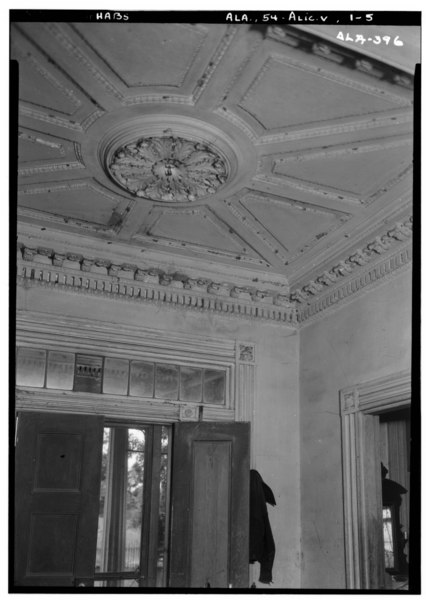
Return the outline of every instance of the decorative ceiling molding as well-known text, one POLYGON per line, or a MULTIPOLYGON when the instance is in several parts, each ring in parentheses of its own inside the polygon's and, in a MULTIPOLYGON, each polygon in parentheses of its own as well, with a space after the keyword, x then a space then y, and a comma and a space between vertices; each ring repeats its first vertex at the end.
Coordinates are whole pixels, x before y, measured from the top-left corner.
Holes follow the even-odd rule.
POLYGON ((329 146, 325 148, 302 151, 274 154, 274 163, 278 162, 282 163, 303 162, 313 160, 320 158, 332 158, 349 155, 356 155, 371 152, 375 152, 388 149, 398 148, 404 146, 408 146, 413 147, 413 143, 412 136, 402 136, 397 139, 385 138, 365 141, 363 140, 344 145, 333 146, 329 146))
POLYGON ((215 52, 212 56, 207 67, 197 82, 192 94, 193 102, 197 103, 207 86, 217 67, 226 53, 233 40, 235 37, 238 30, 238 26, 228 26, 228 27, 215 52))
POLYGON ((50 34, 67 52, 70 55, 86 68, 92 77, 106 89, 106 91, 114 96, 121 102, 125 95, 115 87, 101 69, 97 68, 93 61, 89 57, 65 32, 63 28, 56 23, 45 23, 44 26, 50 34))
MULTIPOLYGON (((269 232, 266 228, 242 203, 242 199, 241 196, 238 202, 227 200, 223 201, 230 211, 242 224, 246 228, 259 239, 261 243, 266 245, 281 261, 285 262, 288 252, 287 248, 269 232)), ((250 195, 246 197, 250 198, 250 195)))
MULTIPOLYGON (((12 53, 18 57, 23 62, 27 62, 29 66, 33 69, 51 85, 55 89, 74 106, 74 110, 77 110, 82 104, 81 100, 75 95, 74 90, 68 88, 53 75, 50 70, 43 66, 39 60, 29 52, 24 52, 15 42, 12 46, 12 53)), ((48 111, 48 107, 44 107, 48 111)))
POLYGON ((169 135, 159 136, 143 137, 116 150, 111 159, 108 169, 115 181, 121 186, 134 195, 154 201, 171 202, 192 202, 206 195, 216 193, 219 187, 227 180, 229 170, 225 160, 211 144, 194 142, 177 136, 173 136, 170 129, 169 135))
POLYGON ((218 282, 208 279, 192 279, 180 273, 168 273, 157 268, 141 269, 133 264, 115 264, 110 261, 99 258, 87 258, 77 253, 57 253, 53 249, 41 247, 35 248, 19 245, 17 249, 18 275, 18 285, 26 286, 39 285, 50 288, 135 301, 145 301, 168 305, 190 310, 209 311, 244 318, 277 322, 292 326, 297 326, 297 311, 286 296, 275 291, 258 289, 254 287, 241 287, 225 282, 218 282))
MULTIPOLYGON (((396 184, 412 169, 413 139, 404 135, 397 139, 383 139, 366 141, 355 141, 348 145, 330 146, 326 148, 267 155, 262 161, 272 160, 271 174, 273 178, 278 178, 291 187, 331 197, 338 200, 344 200, 355 201, 367 205, 385 192, 389 191, 396 184), (331 160, 344 157, 355 157, 366 153, 390 150, 404 147, 410 148, 403 154, 406 158, 404 168, 390 177, 393 170, 389 169, 388 180, 375 180, 375 187, 366 190, 362 193, 324 184, 311 180, 289 175, 287 165, 303 163, 318 160, 331 160), (280 165, 285 165, 287 173, 281 173, 277 171, 280 165)), ((262 178, 268 179, 268 175, 263 173, 262 178)))
POLYGON ((194 106, 194 101, 192 97, 188 96, 172 94, 156 94, 152 93, 150 94, 141 94, 128 96, 122 101, 123 106, 130 106, 142 104, 157 104, 161 105, 168 104, 173 104, 194 106))
POLYGON ((299 314, 302 321, 323 310, 338 300, 353 294, 359 289, 408 263, 411 258, 411 251, 405 243, 412 237, 413 219, 411 216, 407 221, 397 223, 383 235, 378 236, 369 243, 353 252, 347 259, 342 260, 307 283, 291 292, 290 299, 300 304, 299 314), (386 260, 377 262, 377 258, 386 254, 386 260), (401 250, 396 247, 401 243, 405 245, 401 250), (341 285, 344 278, 346 283, 341 285), (375 264, 368 266, 370 262, 375 264))
POLYGON ((92 233, 97 233, 101 232, 107 234, 117 234, 117 228, 107 225, 97 224, 69 217, 56 215, 44 211, 18 206, 17 213, 18 218, 27 221, 37 221, 42 223, 44 227, 47 225, 65 225, 80 231, 86 231, 92 233))
POLYGON ((291 261, 298 257, 301 253, 310 249, 321 239, 338 228, 352 217, 349 213, 296 200, 275 196, 272 194, 244 190, 245 194, 241 193, 237 200, 225 200, 225 204, 234 216, 253 234, 264 244, 273 251, 276 256, 286 265, 291 261), (271 232, 267 228, 256 216, 251 208, 247 205, 250 200, 257 202, 259 201, 272 204, 279 207, 293 208, 303 211, 336 216, 336 222, 325 231, 323 230, 306 244, 294 252, 290 252, 285 245, 285 240, 281 241, 271 232))
POLYGON ((31 107, 27 106, 20 102, 19 105, 19 112, 22 116, 30 118, 63 128, 78 132, 83 132, 84 130, 81 124, 71 120, 61 117, 57 115, 48 114, 41 110, 38 110, 31 107))
POLYGON ((60 156, 65 156, 66 152, 63 144, 58 142, 54 142, 45 138, 40 136, 39 133, 34 131, 35 136, 24 131, 20 130, 18 132, 18 139, 27 142, 37 145, 46 146, 52 150, 57 151, 60 156))
POLYGON ((352 277, 347 279, 340 285, 335 285, 328 293, 316 298, 311 302, 306 302, 298 309, 298 320, 301 326, 308 325, 322 318, 324 314, 341 307, 351 301, 357 299, 374 288, 395 276, 405 268, 411 267, 412 261, 412 249, 409 244, 393 253, 369 269, 365 269, 362 274, 357 274, 352 277))
POLYGON ((376 79, 383 80, 404 88, 413 89, 414 85, 414 77, 402 70, 384 63, 377 59, 371 58, 367 58, 362 53, 352 49, 347 49, 336 43, 330 41, 324 42, 324 40, 318 36, 299 29, 297 27, 273 25, 267 28, 267 37, 303 51, 309 54, 314 54, 332 62, 342 65, 351 70, 355 69, 367 74, 376 79))
POLYGON ((253 179, 254 182, 262 184, 272 184, 278 188, 282 188, 283 184, 294 189, 304 192, 308 192, 309 194, 326 198, 330 198, 334 200, 349 202, 355 204, 360 204, 361 202, 360 198, 355 193, 341 192, 337 192, 325 186, 319 186, 318 184, 307 182, 279 174, 273 173, 270 174, 258 172, 253 179))
POLYGON ((155 207, 146 221, 144 231, 134 235, 134 239, 148 243, 180 249, 184 248, 197 253, 225 257, 233 261, 237 260, 243 263, 253 264, 259 266, 270 266, 269 262, 256 247, 243 238, 223 220, 207 205, 199 205, 190 208, 170 207, 155 207), (204 220, 221 236, 222 241, 226 237, 236 247, 234 251, 227 249, 210 246, 207 241, 202 240, 198 243, 187 238, 179 239, 177 234, 173 239, 156 231, 157 224, 161 229, 161 219, 168 215, 180 217, 184 215, 188 215, 188 222, 193 216, 204 220), (248 246, 256 255, 255 257, 246 253, 248 246))
POLYGON ((20 176, 27 177, 45 173, 54 173, 60 171, 66 171, 80 169, 84 169, 85 165, 77 161, 71 162, 60 162, 29 167, 18 168, 18 175, 20 176))
MULTIPOLYGON (((109 61, 104 53, 103 60, 109 70, 127 89, 146 87, 165 86, 178 88, 182 87, 200 52, 205 45, 208 33, 208 29, 201 24, 169 23, 162 24, 167 27, 167 25, 175 31, 178 29, 183 30, 181 34, 185 38, 185 33, 190 35, 194 33, 200 38, 193 45, 191 49, 191 55, 187 57, 185 67, 179 71, 180 80, 176 80, 172 83, 165 81, 142 81, 130 82, 126 81, 121 72, 119 63, 113 66, 110 59, 109 61)), ((81 28, 79 30, 75 25, 71 25, 74 31, 84 42, 94 55, 101 55, 102 51, 100 47, 96 48, 94 42, 95 38, 90 39, 82 33, 81 28)), ((157 68, 156 75, 163 75, 162 70, 157 68)), ((170 38, 170 30, 163 35, 170 38)), ((176 76, 177 71, 173 72, 176 76)))
MULTIPOLYGON (((238 104, 239 108, 251 117, 261 126, 263 131, 270 131, 276 128, 269 128, 253 113, 249 109, 247 102, 258 88, 263 85, 262 81, 266 74, 275 66, 287 66, 307 73, 314 76, 362 93, 387 101, 395 105, 395 107, 407 107, 411 105, 411 101, 405 97, 396 94, 382 88, 375 87, 348 76, 344 76, 340 73, 333 72, 299 60, 294 59, 288 56, 271 53, 265 61, 257 75, 249 86, 238 104)), ((352 118, 358 116, 362 116, 362 114, 348 114, 344 118, 352 118)), ((312 121, 312 123, 317 123, 317 121, 312 121)))
POLYGON ((369 116, 365 119, 349 120, 349 122, 313 127, 308 125, 296 131, 288 131, 263 135, 256 140, 256 145, 278 144, 283 142, 287 142, 341 134, 364 131, 373 129, 405 124, 412 124, 413 120, 412 111, 400 113, 374 116, 369 116))
POLYGON ((249 126, 246 121, 230 110, 226 107, 222 106, 212 111, 217 115, 227 120, 237 127, 238 127, 255 145, 257 141, 259 136, 255 132, 252 127, 249 126))
POLYGON ((237 317, 266 320, 296 326, 322 316, 324 311, 336 307, 410 264, 412 255, 411 242, 413 221, 411 216, 407 221, 397 223, 383 235, 379 236, 306 284, 291 292, 290 296, 270 290, 261 289, 251 286, 240 287, 228 282, 218 282, 211 279, 189 277, 181 272, 168 272, 158 268, 140 268, 135 264, 126 263, 116 264, 109 259, 86 257, 79 253, 57 252, 51 248, 41 246, 34 248, 21 244, 17 246, 18 285, 28 286, 37 285, 79 293, 85 293, 136 301, 145 301, 169 305, 191 310, 211 311, 237 317))

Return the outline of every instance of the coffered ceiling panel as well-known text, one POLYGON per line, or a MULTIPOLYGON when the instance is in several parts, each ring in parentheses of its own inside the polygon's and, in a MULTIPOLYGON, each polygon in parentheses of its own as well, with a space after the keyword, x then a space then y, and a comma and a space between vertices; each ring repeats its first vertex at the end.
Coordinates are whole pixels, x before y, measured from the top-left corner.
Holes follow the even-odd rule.
POLYGON ((273 173, 292 179, 300 180, 318 187, 323 186, 346 195, 350 193, 365 203, 366 197, 373 194, 403 172, 412 163, 412 144, 410 139, 389 141, 347 146, 335 149, 328 149, 281 157, 274 160, 273 173))
POLYGON ((72 183, 54 184, 48 187, 33 186, 22 189, 19 198, 19 205, 37 211, 44 213, 39 215, 40 220, 45 218, 45 214, 49 214, 53 217, 64 217, 65 222, 69 219, 86 222, 95 225, 108 226, 111 222, 114 212, 120 209, 120 199, 107 194, 91 182, 83 181, 77 181, 72 183))
POLYGON ((209 30, 199 25, 197 26, 174 24, 123 24, 119 27, 114 24, 100 24, 96 27, 90 24, 79 24, 75 28, 108 66, 128 87, 145 86, 169 86, 178 88, 183 84, 188 73, 203 47, 209 30))
POLYGON ((18 132, 18 150, 21 164, 28 163, 40 163, 67 159, 76 160, 73 143, 35 130, 20 128, 18 132))
POLYGON ((22 101, 67 115, 71 116, 81 107, 82 101, 71 82, 29 42, 19 36, 11 49, 20 60, 21 81, 20 94, 22 101))
MULTIPOLYGON (((360 46, 355 49, 334 43, 329 34, 322 41, 318 29, 311 35, 308 27, 153 23, 13 22, 11 29, 11 56, 20 65, 16 100, 19 109, 18 208, 20 226, 36 228, 60 244, 63 233, 79 236, 75 244, 87 244, 94 256, 116 251, 130 264, 147 251, 161 264, 190 265, 193 273, 202 263, 207 272, 229 272, 252 281, 263 278, 291 285, 312 277, 313 270, 340 260, 345 253, 374 238, 385 220, 407 222, 411 189, 413 78, 406 51, 403 63, 394 66, 374 52, 374 59, 360 46)), ((417 49, 415 37, 410 36, 410 48, 417 49)))
POLYGON ((147 220, 148 226, 139 232, 155 239, 174 240, 181 248, 187 245, 214 250, 217 254, 224 253, 248 256, 259 258, 258 254, 233 230, 223 222, 210 210, 205 207, 200 207, 183 210, 171 209, 158 209, 153 211, 147 220))
POLYGON ((329 233, 339 227, 348 219, 349 215, 342 212, 322 210, 315 206, 299 202, 280 199, 274 196, 264 197, 252 195, 248 195, 239 202, 253 218, 263 226, 285 251, 284 261, 286 265, 294 257, 312 247, 329 233))
POLYGON ((287 127, 317 123, 348 117, 382 112, 403 105, 407 105, 407 101, 396 95, 378 91, 371 86, 359 84, 347 78, 324 69, 320 74, 301 65, 287 64, 284 60, 272 55, 267 60, 241 100, 240 107, 263 126, 267 131, 287 127))

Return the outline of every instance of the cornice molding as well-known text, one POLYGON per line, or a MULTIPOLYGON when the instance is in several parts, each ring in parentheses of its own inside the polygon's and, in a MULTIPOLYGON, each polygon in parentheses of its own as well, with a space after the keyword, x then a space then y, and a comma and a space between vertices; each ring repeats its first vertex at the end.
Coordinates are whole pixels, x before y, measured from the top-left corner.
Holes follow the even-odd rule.
POLYGON ((317 276, 306 284, 292 291, 290 299, 303 304, 311 297, 321 295, 325 289, 341 282, 341 279, 346 277, 374 260, 374 259, 390 250, 395 250, 395 246, 401 242, 405 242, 411 238, 413 226, 413 218, 411 217, 403 222, 398 222, 384 234, 380 235, 362 247, 355 250, 347 259, 341 260, 332 267, 317 276))
POLYGON ((293 327, 297 325, 297 311, 286 296, 270 290, 261 290, 254 287, 242 287, 226 282, 217 282, 210 279, 197 279, 188 277, 180 273, 169 273, 157 268, 140 269, 136 264, 115 264, 109 260, 98 258, 89 258, 77 253, 59 253, 50 248, 35 248, 19 245, 17 251, 18 275, 18 285, 27 286, 40 285, 48 288, 65 290, 76 293, 99 295, 115 299, 119 298, 134 301, 144 301, 197 311, 204 311, 257 320, 267 320, 286 324, 293 327))
POLYGON ((344 281, 338 286, 335 281, 330 282, 330 288, 325 291, 314 283, 306 287, 303 295, 298 295, 299 302, 303 302, 298 311, 298 319, 301 326, 308 325, 322 318, 325 312, 329 313, 358 298, 396 275, 403 270, 410 267, 412 262, 412 246, 408 243, 379 262, 375 263, 371 268, 366 268, 350 277, 346 277, 344 281), (305 297, 316 293, 321 294, 309 301, 305 297))
POLYGON ((41 247, 32 248, 21 243, 17 247, 17 284, 26 287, 37 285, 76 293, 99 295, 114 299, 120 298, 130 301, 143 301, 185 309, 203 312, 207 311, 229 316, 255 320, 265 320, 296 327, 321 317, 325 311, 336 307, 360 294, 410 264, 412 255, 411 240, 413 223, 411 217, 405 221, 397 223, 385 233, 354 251, 350 255, 302 286, 293 290, 289 296, 273 291, 202 278, 189 277, 181 272, 170 272, 157 268, 140 268, 135 264, 126 263, 116 264, 112 261, 97 257, 86 257, 78 253, 58 252, 51 248, 41 247))
POLYGON ((273 25, 267 28, 267 37, 303 51, 308 54, 314 54, 334 63, 342 65, 351 70, 356 70, 366 74, 377 80, 385 81, 396 86, 412 90, 414 86, 414 77, 401 69, 392 66, 372 57, 367 57, 362 53, 352 49, 348 49, 338 44, 331 41, 326 41, 318 35, 306 32, 299 29, 297 27, 273 25))

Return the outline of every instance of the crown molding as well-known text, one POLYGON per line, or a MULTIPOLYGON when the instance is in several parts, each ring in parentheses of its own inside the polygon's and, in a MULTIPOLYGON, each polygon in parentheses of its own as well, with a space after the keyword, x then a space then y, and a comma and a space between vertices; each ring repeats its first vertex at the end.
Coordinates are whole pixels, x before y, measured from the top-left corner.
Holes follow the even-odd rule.
POLYGON ((88 257, 79 252, 59 251, 44 246, 30 247, 20 242, 17 248, 17 283, 23 287, 40 286, 81 294, 99 295, 112 299, 122 299, 130 301, 144 301, 186 310, 215 313, 228 316, 254 320, 264 320, 296 327, 320 317, 327 311, 360 294, 394 273, 410 265, 412 257, 411 241, 414 218, 397 222, 384 233, 375 237, 305 284, 291 291, 290 295, 271 289, 261 289, 252 285, 238 285, 205 277, 189 276, 181 271, 172 271, 154 267, 141 267, 131 262, 121 262, 96 256, 88 257))
POLYGON ((365 268, 350 277, 345 277, 343 270, 347 262, 343 261, 341 265, 342 270, 339 274, 330 272, 331 278, 342 276, 346 279, 337 285, 335 279, 326 280, 326 274, 321 279, 323 283, 313 282, 304 287, 302 292, 294 292, 300 305, 298 312, 298 319, 301 327, 321 319, 325 312, 329 313, 360 297, 411 266, 412 262, 412 247, 409 242, 369 268, 365 268))
POLYGON ((325 41, 320 35, 302 30, 296 26, 288 26, 272 25, 267 28, 267 37, 274 40, 312 55, 316 55, 335 64, 339 64, 350 70, 355 70, 368 75, 374 79, 392 84, 396 87, 412 90, 414 86, 414 76, 399 68, 387 64, 377 59, 352 49, 346 48, 330 40, 325 41))
POLYGON ((33 248, 19 244, 17 249, 18 285, 26 287, 37 285, 52 289, 62 289, 70 292, 97 295, 115 299, 123 299, 133 301, 143 301, 203 312, 212 312, 249 319, 274 321, 292 326, 297 326, 297 312, 286 295, 270 290, 262 290, 255 287, 242 287, 227 283, 201 278, 191 278, 178 272, 169 272, 156 268, 141 269, 135 264, 115 264, 110 260, 98 258, 88 258, 79 253, 59 253, 50 248, 43 247, 33 248))

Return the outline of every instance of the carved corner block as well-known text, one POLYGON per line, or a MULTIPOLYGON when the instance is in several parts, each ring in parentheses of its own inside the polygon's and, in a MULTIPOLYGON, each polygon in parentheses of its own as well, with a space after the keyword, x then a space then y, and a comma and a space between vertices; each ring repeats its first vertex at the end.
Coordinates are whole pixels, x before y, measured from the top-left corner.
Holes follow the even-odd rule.
POLYGON ((239 343, 238 346, 238 352, 237 354, 239 362, 251 363, 255 363, 255 347, 253 344, 239 343))
POLYGON ((195 422, 199 420, 199 406, 194 406, 183 405, 180 406, 179 419, 180 421, 189 422, 195 422))
POLYGON ((341 392, 341 413, 343 414, 357 411, 358 405, 358 395, 356 389, 352 389, 341 392))

